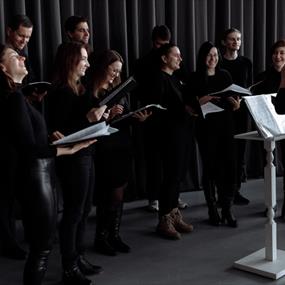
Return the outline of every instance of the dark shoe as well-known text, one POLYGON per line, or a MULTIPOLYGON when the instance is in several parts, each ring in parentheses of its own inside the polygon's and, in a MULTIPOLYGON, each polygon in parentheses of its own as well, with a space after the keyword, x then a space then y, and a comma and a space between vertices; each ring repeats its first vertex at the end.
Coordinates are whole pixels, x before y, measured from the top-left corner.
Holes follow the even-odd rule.
POLYGON ((129 253, 131 250, 129 246, 125 243, 122 240, 120 236, 113 238, 109 240, 109 242, 114 249, 119 252, 124 253, 129 253))
POLYGON ((210 206, 208 211, 209 219, 209 223, 214 226, 219 226, 221 223, 221 219, 219 213, 217 209, 217 207, 213 206, 211 208, 210 206))
POLYGON ((36 285, 41 284, 46 272, 48 264, 48 257, 50 253, 50 250, 44 250, 46 251, 36 252, 30 252, 28 256, 27 260, 25 264, 23 276, 23 285, 36 285))
POLYGON ((240 205, 240 206, 244 205, 248 205, 250 202, 249 200, 241 195, 240 192, 237 192, 235 195, 233 203, 236 205, 240 205))
POLYGON ((99 274, 103 272, 104 271, 102 267, 97 265, 92 264, 87 260, 86 260, 84 256, 80 255, 77 263, 80 270, 84 275, 90 275, 99 274))
POLYGON ((13 247, 3 247, 2 253, 1 255, 5 257, 10 259, 21 260, 25 260, 27 255, 27 252, 19 246, 15 246, 13 247))
POLYGON ((84 276, 77 265, 74 265, 73 267, 67 270, 64 270, 63 275, 63 285, 94 285, 94 283, 89 279, 84 276))
POLYGON ((94 244, 94 250, 99 253, 110 256, 115 256, 117 255, 117 251, 115 249, 109 242, 107 238, 102 239, 100 238, 96 238, 94 244))
POLYGON ((232 211, 228 209, 226 210, 222 210, 222 223, 228 225, 230 227, 236 228, 238 226, 237 221, 234 216, 232 212, 230 212, 232 211))

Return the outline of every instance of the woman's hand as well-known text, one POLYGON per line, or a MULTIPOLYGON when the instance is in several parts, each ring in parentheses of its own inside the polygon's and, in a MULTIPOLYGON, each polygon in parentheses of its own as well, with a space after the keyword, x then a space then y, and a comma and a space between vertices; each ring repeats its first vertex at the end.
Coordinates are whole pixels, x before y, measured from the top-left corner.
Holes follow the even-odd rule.
POLYGON ((200 105, 203 105, 214 99, 218 100, 221 98, 217 96, 206 95, 201 97, 200 96, 199 101, 200 105))
POLYGON ((133 117, 137 119, 141 122, 144 122, 148 117, 152 115, 152 114, 151 110, 149 113, 147 110, 143 110, 145 111, 142 111, 134 113, 133 117))
POLYGON ((118 105, 114 105, 110 110, 109 119, 113 119, 114 117, 123 113, 124 109, 125 108, 121 105, 117 104, 118 105))
POLYGON ((91 123, 99 121, 102 117, 105 112, 105 111, 107 107, 108 106, 104 105, 98 108, 93 108, 88 112, 86 116, 89 122, 91 123))
POLYGON ((91 139, 93 140, 87 140, 83 142, 78 143, 71 146, 61 147, 57 147, 57 156, 66 155, 71 155, 81 150, 82 149, 89 147, 89 146, 97 141, 96 139, 91 139))
POLYGON ((61 133, 62 132, 56 131, 52 133, 50 137, 50 139, 52 142, 60 139, 64 137, 65 136, 61 133))
POLYGON ((237 98, 232 97, 228 97, 227 100, 230 104, 232 106, 232 110, 235 111, 239 109, 240 107, 240 103, 241 99, 239 97, 237 98))
POLYGON ((110 110, 108 110, 104 112, 102 116, 102 118, 105 118, 103 119, 108 120, 110 115, 110 110))
POLYGON ((190 105, 186 105, 185 108, 186 112, 190 113, 189 114, 189 115, 197 117, 198 115, 198 113, 194 110, 195 109, 190 106, 190 105))

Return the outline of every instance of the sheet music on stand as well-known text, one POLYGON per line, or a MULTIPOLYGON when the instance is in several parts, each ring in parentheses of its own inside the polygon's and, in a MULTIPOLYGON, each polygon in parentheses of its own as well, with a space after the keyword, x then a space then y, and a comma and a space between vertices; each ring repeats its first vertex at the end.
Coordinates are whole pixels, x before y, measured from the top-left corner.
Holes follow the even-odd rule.
POLYGON ((256 124, 258 131, 262 137, 266 139, 270 139, 277 136, 277 137, 285 134, 285 115, 279 115, 276 113, 274 105, 272 103, 272 94, 268 94, 266 95, 259 95, 244 97, 245 102, 252 117, 256 124))

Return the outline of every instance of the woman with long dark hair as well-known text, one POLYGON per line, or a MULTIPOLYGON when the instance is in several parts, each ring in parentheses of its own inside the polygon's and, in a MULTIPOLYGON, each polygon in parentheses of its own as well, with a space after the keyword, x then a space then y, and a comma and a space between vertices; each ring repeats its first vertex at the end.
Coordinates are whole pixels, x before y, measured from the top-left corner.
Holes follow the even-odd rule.
MULTIPOLYGON (((95 250, 101 253, 112 256, 117 254, 117 252, 122 252, 126 253, 130 251, 130 247, 121 239, 120 232, 120 226, 122 217, 124 197, 124 193, 129 181, 131 171, 132 155, 132 150, 130 132, 130 119, 113 124, 119 131, 111 136, 103 138, 96 146, 95 151, 95 167, 96 179, 95 183, 96 201, 96 234, 94 244, 95 250)), ((88 81, 90 94, 95 106, 101 100, 115 87, 121 82, 121 73, 124 62, 122 57, 116 50, 107 50, 102 53, 97 55, 93 53, 90 57, 90 68, 88 72, 88 81)), ((109 108, 109 116, 107 120, 111 123, 130 111, 128 101, 125 96, 109 108)), ((139 119, 144 120, 147 116, 140 114, 139 119)))
POLYGON ((207 94, 220 91, 232 84, 232 79, 230 75, 226 70, 220 69, 219 65, 221 58, 219 51, 211 42, 206 42, 201 45, 198 54, 196 71, 193 76, 190 86, 193 92, 198 97, 201 106, 209 102, 218 104, 224 111, 206 114, 205 118, 201 116, 198 122, 197 129, 197 138, 201 155, 203 167, 203 178, 202 180, 205 197, 208 207, 209 220, 211 224, 217 226, 223 222, 232 227, 237 227, 237 222, 232 212, 231 208, 233 201, 235 189, 235 168, 234 153, 235 149, 234 144, 233 110, 239 109, 239 99, 232 96, 224 98, 207 94), (217 209, 215 193, 217 187, 222 208, 222 218, 217 209))
MULTIPOLYGON (((92 204, 92 197, 94 185, 94 169, 92 152, 92 148, 90 147, 78 152, 75 156, 56 159, 56 168, 62 191, 63 205, 63 212, 59 230, 60 246, 62 258, 63 272, 63 283, 68 285, 73 284, 92 284, 91 280, 84 276, 102 272, 102 267, 91 264, 84 256, 85 249, 84 242, 85 231, 87 220, 92 204)), ((57 137, 58 131, 66 135, 73 133, 89 126, 101 118, 107 106, 99 108, 89 108, 90 104, 85 93, 85 89, 80 80, 85 74, 86 70, 89 66, 87 50, 84 44, 73 42, 62 43, 58 48, 55 60, 55 68, 53 76, 53 84, 51 92, 49 93, 47 103, 49 128, 52 137, 57 137)))
MULTIPOLYGON (((15 170, 14 179, 20 179, 23 186, 17 194, 19 199, 22 211, 26 237, 29 244, 29 253, 25 265, 23 280, 23 285, 41 285, 47 266, 47 262, 53 243, 56 230, 57 214, 56 199, 54 179, 54 157, 69 154, 73 154, 81 149, 89 146, 95 140, 68 147, 60 147, 50 146, 48 139, 48 133, 43 116, 25 99, 20 87, 23 79, 28 73, 24 63, 25 59, 12 49, 2 45, 0 47, 0 68, 1 96, 0 100, 1 132, 5 135, 5 139, 1 139, 1 148, 4 150, 8 148, 12 150, 17 159, 13 160, 17 164, 11 166, 8 155, 4 155, 0 160, 9 173, 12 166, 15 170)), ((1 172, 1 183, 10 177, 5 177, 5 173, 1 172)), ((12 189, 5 189, 6 192, 12 189)))

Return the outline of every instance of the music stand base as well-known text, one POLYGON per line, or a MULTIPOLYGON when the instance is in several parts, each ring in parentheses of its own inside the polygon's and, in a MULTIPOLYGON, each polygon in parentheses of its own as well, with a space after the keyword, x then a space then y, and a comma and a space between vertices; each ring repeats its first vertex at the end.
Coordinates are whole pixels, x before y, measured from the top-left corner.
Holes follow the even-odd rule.
POLYGON ((277 259, 273 261, 266 260, 265 257, 265 248, 262 249, 257 251, 235 262, 234 263, 234 267, 239 269, 263 276, 269 278, 277 280, 278 279, 285 275, 285 251, 281 250, 277 250, 277 259))

